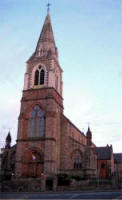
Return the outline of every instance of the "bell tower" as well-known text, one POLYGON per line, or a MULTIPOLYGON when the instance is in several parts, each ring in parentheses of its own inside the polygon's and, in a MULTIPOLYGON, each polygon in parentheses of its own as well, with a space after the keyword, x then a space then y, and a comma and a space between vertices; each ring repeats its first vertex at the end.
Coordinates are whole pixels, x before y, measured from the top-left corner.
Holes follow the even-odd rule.
POLYGON ((31 57, 28 59, 24 81, 24 88, 21 101, 21 105, 20 114, 18 120, 17 150, 16 155, 16 176, 21 177, 40 177, 43 172, 46 176, 55 174, 58 172, 60 164, 60 149, 61 119, 61 115, 63 112, 62 84, 62 70, 59 64, 58 57, 58 52, 55 43, 51 22, 50 15, 48 10, 40 36, 35 50, 31 57))
POLYGON ((62 95, 62 70, 59 64, 58 59, 58 52, 55 42, 52 28, 50 16, 49 12, 48 12, 42 29, 37 45, 35 51, 32 56, 31 56, 27 62, 27 69, 25 75, 24 90, 32 89, 47 88, 53 88, 58 92, 61 97, 62 95))

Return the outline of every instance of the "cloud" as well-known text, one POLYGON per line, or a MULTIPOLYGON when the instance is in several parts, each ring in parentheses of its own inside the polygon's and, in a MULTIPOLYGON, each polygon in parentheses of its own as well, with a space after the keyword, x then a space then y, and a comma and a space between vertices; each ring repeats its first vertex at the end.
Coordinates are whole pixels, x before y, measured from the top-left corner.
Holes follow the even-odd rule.
POLYGON ((114 153, 121 153, 122 151, 122 138, 121 140, 115 141, 112 142, 113 148, 114 153))

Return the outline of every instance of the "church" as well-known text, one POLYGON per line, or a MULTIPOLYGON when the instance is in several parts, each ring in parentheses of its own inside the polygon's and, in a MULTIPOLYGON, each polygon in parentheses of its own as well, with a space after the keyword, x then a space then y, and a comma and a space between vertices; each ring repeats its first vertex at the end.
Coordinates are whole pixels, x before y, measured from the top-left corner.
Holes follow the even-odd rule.
POLYGON ((41 176, 41 172, 47 175, 54 175, 60 172, 65 172, 72 173, 72 170, 80 169, 84 169, 86 170, 81 172, 83 173, 95 175, 96 167, 95 163, 96 159, 96 155, 89 146, 93 145, 91 139, 91 133, 89 129, 87 137, 79 130, 72 123, 63 113, 62 81, 62 69, 59 63, 58 56, 58 51, 55 42, 51 22, 50 15, 48 11, 35 51, 32 56, 28 59, 26 71, 25 75, 24 88, 21 103, 21 108, 19 117, 18 132, 17 140, 16 159, 16 172, 15 172, 17 176, 41 176), (30 165, 36 165, 36 169, 37 170, 33 171, 34 167, 30 165), (87 160, 91 161, 93 162, 87 162, 87 160), (87 156, 84 154, 88 154, 87 156))
POLYGON ((6 147, 5 147, 1 164, 3 168, 12 171, 12 180, 24 180, 24 183, 32 178, 35 182, 40 180, 40 186, 39 191, 45 190, 47 184, 52 185, 53 190, 56 190, 58 183, 57 176, 64 174, 73 178, 79 177, 82 179, 94 179, 98 177, 105 179, 111 176, 114 172, 114 159, 112 146, 96 147, 92 140, 92 133, 89 126, 86 135, 76 127, 64 114, 62 90, 63 85, 62 74, 63 71, 60 65, 58 57, 58 49, 57 49, 54 37, 49 10, 48 10, 37 45, 33 54, 27 61, 26 71, 24 78, 24 87, 22 95, 20 112, 18 120, 17 144, 12 147, 10 146, 11 140, 10 132, 6 139, 6 147), (5 165, 5 160, 8 159, 12 162, 12 166, 5 165), (52 183, 48 182, 52 179, 52 183))

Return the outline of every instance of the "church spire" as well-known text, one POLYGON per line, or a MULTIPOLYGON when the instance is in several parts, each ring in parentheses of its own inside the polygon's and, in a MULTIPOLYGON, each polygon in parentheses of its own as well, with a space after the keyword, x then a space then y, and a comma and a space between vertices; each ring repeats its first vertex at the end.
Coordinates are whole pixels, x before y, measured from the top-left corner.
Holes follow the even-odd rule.
POLYGON ((28 62, 34 59, 56 59, 57 61, 58 57, 58 54, 57 49, 55 43, 53 31, 51 21, 49 10, 49 7, 50 3, 48 6, 47 15, 45 19, 41 33, 34 53, 28 61, 28 62))
POLYGON ((6 143, 5 148, 10 148, 11 146, 11 134, 9 130, 7 137, 6 138, 6 143))
POLYGON ((40 48, 42 45, 42 43, 46 42, 48 46, 51 42, 52 43, 55 45, 54 37, 52 27, 50 16, 49 12, 48 12, 46 17, 45 20, 41 33, 37 44, 36 51, 40 50, 40 48))
POLYGON ((46 87, 55 88, 55 89, 62 97, 62 70, 59 64, 58 57, 58 52, 55 43, 53 32, 50 15, 49 11, 47 9, 47 12, 40 36, 38 40, 36 48, 34 52, 27 62, 27 70, 25 74, 24 86, 24 90, 30 89, 31 88, 35 88, 33 89, 41 88, 39 89, 46 87))

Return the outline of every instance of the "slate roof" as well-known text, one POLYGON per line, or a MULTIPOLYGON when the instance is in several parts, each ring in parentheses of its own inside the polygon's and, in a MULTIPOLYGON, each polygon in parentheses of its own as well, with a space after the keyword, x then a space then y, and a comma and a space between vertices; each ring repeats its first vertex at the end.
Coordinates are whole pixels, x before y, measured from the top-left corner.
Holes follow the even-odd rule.
POLYGON ((107 146, 103 147, 95 147, 94 149, 98 156, 98 159, 101 160, 110 160, 111 156, 111 147, 107 146))
POLYGON ((122 163, 122 153, 114 153, 114 160, 118 163, 122 163))

